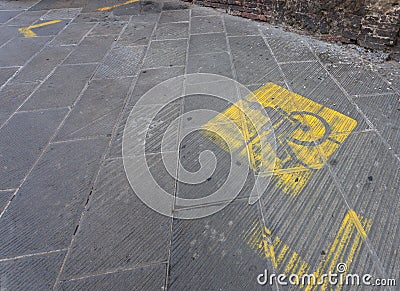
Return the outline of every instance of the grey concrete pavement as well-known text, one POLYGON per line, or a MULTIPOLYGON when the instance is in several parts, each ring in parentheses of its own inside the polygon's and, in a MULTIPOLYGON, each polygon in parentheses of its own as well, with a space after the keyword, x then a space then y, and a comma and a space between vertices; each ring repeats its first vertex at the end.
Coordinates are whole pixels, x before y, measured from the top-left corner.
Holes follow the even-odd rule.
MULTIPOLYGON (((398 287, 400 283, 400 64, 395 62, 373 62, 362 52, 293 33, 271 25, 234 17, 213 9, 197 7, 180 1, 58 0, 0 1, 0 288, 6 290, 127 290, 317 290, 317 286, 268 284, 261 286, 256 277, 263 272, 321 276, 325 273, 336 271, 337 264, 346 263, 346 274, 371 274, 372 278, 395 279, 398 287), (261 173, 256 164, 250 163, 251 173, 271 175, 271 182, 258 203, 249 206, 248 197, 255 182, 250 174, 236 199, 216 214, 195 220, 183 220, 164 216, 147 207, 135 194, 124 172, 122 152, 123 131, 132 108, 147 91, 162 82, 185 73, 211 73, 233 78, 265 99, 274 128, 277 141, 277 163, 274 173, 261 173), (310 129, 302 132, 292 124, 300 114, 310 129)), ((164 107, 162 98, 148 101, 131 120, 129 136, 134 137, 150 125, 146 141, 137 139, 137 147, 145 146, 148 167, 158 185, 176 197, 193 199, 207 196, 219 189, 227 178, 231 159, 240 167, 242 159, 226 151, 218 136, 228 134, 230 129, 216 118, 205 124, 219 133, 215 136, 199 131, 193 132, 178 143, 182 130, 193 123, 190 110, 208 109, 235 115, 232 105, 214 97, 198 94, 184 97, 164 107), (197 172, 200 168, 198 157, 202 151, 213 150, 218 163, 215 172, 205 181, 197 185, 186 184, 171 176, 163 164, 161 144, 162 136, 175 119, 188 112, 181 124, 171 126, 172 137, 168 137, 166 156, 177 157, 188 171, 197 172), (154 120, 149 120, 146 115, 156 107, 161 110, 154 120)), ((177 203, 171 206, 176 214, 216 207, 227 202, 222 201, 213 205, 198 205, 194 210, 177 203)), ((348 286, 338 284, 338 290, 376 290, 371 286, 348 286)), ((143 168, 134 168, 135 175, 143 175, 143 168)))

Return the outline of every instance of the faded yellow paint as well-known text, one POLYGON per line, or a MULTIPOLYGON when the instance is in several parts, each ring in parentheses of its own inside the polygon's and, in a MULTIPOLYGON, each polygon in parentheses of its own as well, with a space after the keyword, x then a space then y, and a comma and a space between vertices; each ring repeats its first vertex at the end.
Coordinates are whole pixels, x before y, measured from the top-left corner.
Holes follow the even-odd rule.
POLYGON ((121 3, 109 6, 107 6, 96 9, 96 11, 106 11, 111 10, 118 7, 126 5, 137 2, 139 2, 139 0, 128 0, 128 1, 121 3))
POLYGON ((285 193, 292 195, 298 195, 307 184, 316 170, 321 169, 330 156, 337 150, 340 145, 356 127, 357 122, 353 119, 275 84, 267 83, 242 100, 237 102, 203 126, 205 135, 225 150, 235 152, 236 158, 248 161, 252 169, 260 175, 273 176, 272 181, 285 193), (260 139, 273 133, 265 130, 264 126, 272 123, 277 145, 276 151, 268 144, 261 146, 260 139), (267 111, 268 115, 264 115, 256 106, 249 106, 257 104, 267 111), (240 129, 241 135, 231 128, 236 125, 240 129), (231 119, 233 123, 223 122, 227 118, 231 119), (275 164, 274 171, 271 172, 271 167, 275 164), (251 123, 250 120, 257 123, 251 123))
MULTIPOLYGON (((349 210, 343 219, 332 244, 324 259, 318 265, 314 272, 311 271, 311 267, 309 263, 301 258, 299 254, 291 249, 289 245, 283 243, 279 237, 273 238, 273 244, 268 244, 267 239, 272 240, 271 231, 267 228, 259 223, 254 223, 248 232, 245 233, 244 238, 248 245, 260 255, 272 260, 273 264, 277 270, 287 274, 296 274, 301 279, 304 274, 312 274, 316 277, 316 282, 322 282, 322 274, 337 273, 336 267, 340 263, 345 263, 348 268, 347 271, 351 265, 352 261, 356 260, 361 248, 363 242, 366 238, 372 223, 371 219, 365 218, 358 214, 353 210, 349 210), (268 252, 265 252, 265 245, 269 245, 268 252), (263 232, 269 236, 262 236, 263 232)), ((321 286, 315 286, 311 284, 306 286, 298 286, 306 290, 316 290, 320 287, 320 290, 327 290, 329 286, 327 278, 321 286)), ((337 290, 342 288, 338 285, 337 290)))
POLYGON ((18 29, 19 32, 25 36, 23 37, 29 38, 36 37, 37 35, 36 33, 31 30, 33 29, 49 25, 61 22, 63 20, 53 20, 51 21, 45 22, 29 26, 25 27, 19 28, 18 29))

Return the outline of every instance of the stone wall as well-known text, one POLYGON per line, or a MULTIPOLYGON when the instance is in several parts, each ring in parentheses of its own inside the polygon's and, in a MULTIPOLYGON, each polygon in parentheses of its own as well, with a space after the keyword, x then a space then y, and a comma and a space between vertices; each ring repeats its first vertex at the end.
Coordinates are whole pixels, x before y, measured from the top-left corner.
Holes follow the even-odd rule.
POLYGON ((312 1, 308 0, 184 0, 195 4, 217 8, 226 9, 228 13, 248 18, 266 21, 272 23, 282 24, 308 31, 315 34, 319 34, 325 38, 351 43, 356 43, 364 47, 372 48, 387 49, 398 55, 400 48, 399 30, 400 22, 400 0, 316 0, 312 1))

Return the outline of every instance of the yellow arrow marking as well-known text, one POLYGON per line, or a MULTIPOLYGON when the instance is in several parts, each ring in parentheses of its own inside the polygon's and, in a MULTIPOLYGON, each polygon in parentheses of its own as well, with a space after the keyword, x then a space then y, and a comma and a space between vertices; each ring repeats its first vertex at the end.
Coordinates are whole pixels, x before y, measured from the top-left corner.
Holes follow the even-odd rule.
POLYGON ((96 9, 96 11, 106 11, 122 6, 133 3, 140 1, 138 0, 128 0, 128 1, 110 6, 108 6, 96 9))
MULTIPOLYGON (((349 210, 344 218, 333 242, 324 260, 319 263, 316 270, 310 274, 311 268, 309 263, 302 259, 298 253, 294 251, 277 236, 273 240, 269 229, 257 222, 254 223, 250 229, 244 236, 244 238, 248 245, 263 257, 271 259, 274 267, 281 271, 287 275, 293 274, 297 274, 299 279, 304 275, 312 274, 316 282, 321 282, 324 280, 322 285, 320 286, 321 290, 328 290, 328 281, 321 276, 324 274, 333 273, 337 273, 336 267, 338 263, 345 263, 348 268, 358 255, 363 241, 365 240, 372 223, 371 219, 365 218, 358 214, 353 210, 349 210)), ((315 290, 318 286, 310 285, 300 287, 306 290, 315 290)), ((336 289, 340 290, 341 286, 336 289)))
POLYGON ((36 37, 37 35, 36 33, 31 30, 33 29, 49 25, 61 22, 63 20, 53 20, 51 21, 45 22, 29 26, 20 28, 18 30, 20 33, 24 35, 24 37, 29 38, 36 37))

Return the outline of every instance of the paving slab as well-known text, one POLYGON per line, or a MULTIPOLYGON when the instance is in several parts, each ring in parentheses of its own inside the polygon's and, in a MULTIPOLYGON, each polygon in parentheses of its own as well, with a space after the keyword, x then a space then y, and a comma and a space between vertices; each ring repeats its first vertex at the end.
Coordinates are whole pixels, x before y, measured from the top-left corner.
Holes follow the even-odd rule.
MULTIPOLYGON (((184 72, 182 67, 172 67, 170 68, 146 69, 141 72, 135 85, 133 93, 127 102, 127 104, 121 116, 112 139, 107 157, 122 157, 122 139, 125 126, 131 111, 136 102, 150 89, 156 85, 166 80, 183 74, 184 72)), ((140 111, 142 115, 137 116, 137 120, 146 121, 141 124, 138 123, 133 126, 132 134, 135 134, 135 129, 138 130, 144 126, 148 125, 152 123, 154 128, 154 132, 159 131, 161 135, 174 119, 178 118, 181 112, 181 103, 179 102, 173 103, 164 108, 157 104, 157 100, 153 100, 153 107, 149 101, 149 106, 142 106, 140 111), (150 120, 146 119, 146 110, 151 110, 155 108, 155 105, 160 111, 153 123, 150 120)), ((146 151, 150 153, 153 152, 160 152, 160 139, 162 136, 155 134, 152 139, 148 140, 146 151)), ((141 140, 139 144, 143 145, 145 141, 141 140)))
MULTIPOLYGON (((272 290, 270 286, 259 286, 256 277, 263 272, 267 265, 261 257, 255 256, 252 249, 247 246, 243 238, 248 227, 255 221, 260 221, 257 205, 249 206, 246 201, 240 201, 230 204, 214 215, 204 218, 190 221, 184 220, 174 220, 171 250, 171 258, 169 278, 169 288, 173 290, 181 290, 196 286, 200 289, 207 289, 209 285, 217 289, 231 289, 272 290), (192 276, 182 276, 182 272, 190 274, 192 276)), ((194 211, 190 209, 184 211, 194 211)))
POLYGON ((62 31, 51 41, 49 45, 52 46, 73 46, 78 44, 82 39, 95 25, 95 23, 73 23, 71 24, 70 24, 62 31))
MULTIPOLYGON (((33 29, 34 33, 39 36, 52 36, 56 35, 61 31, 69 24, 69 20, 67 19, 65 19, 51 25, 47 25, 33 29)), ((39 25, 45 22, 41 20, 37 21, 38 22, 33 23, 33 27, 35 25, 39 25)))
POLYGON ((0 213, 2 213, 5 209, 8 204, 12 198, 15 191, 4 191, 0 190, 0 213))
POLYGON ((350 205, 354 205, 362 215, 367 216, 372 220, 372 225, 368 238, 371 245, 377 252, 377 257, 384 269, 385 275, 391 278, 398 278, 399 274, 399 266, 391 260, 393 254, 399 252, 398 235, 398 199, 394 198, 398 195, 398 188, 400 176, 400 166, 397 160, 392 158, 395 156, 390 152, 385 144, 380 140, 375 132, 369 132, 365 133, 357 133, 350 136, 347 143, 332 156, 332 161, 336 160, 332 168, 345 192, 350 205))
POLYGON ((131 78, 125 78, 123 79, 111 80, 107 79, 101 80, 93 80, 85 91, 80 99, 74 107, 58 133, 56 140, 64 140, 101 135, 104 136, 111 135, 114 126, 122 109, 125 100, 132 80, 131 78))
POLYGON ((108 35, 106 36, 95 36, 87 37, 81 42, 64 62, 66 64, 70 64, 91 63, 100 62, 104 57, 107 52, 111 47, 116 38, 112 35, 108 35), (96 52, 93 54, 93 48, 96 48, 96 52))
POLYGON ((19 27, 22 27, 31 25, 40 19, 46 12, 47 11, 24 11, 17 16, 15 17, 11 20, 7 22, 7 25, 11 25, 19 27))
POLYGON ((223 21, 221 16, 201 16, 197 17, 192 17, 191 20, 191 28, 190 33, 192 34, 209 33, 219 33, 224 32, 224 30, 223 21))
POLYGON ((275 60, 264 40, 261 36, 241 36, 239 37, 229 37, 229 43, 234 65, 236 72, 238 81, 243 84, 257 84, 269 81, 274 82, 283 79, 275 60))
POLYGON ((173 124, 173 121, 178 118, 181 112, 181 102, 178 101, 165 106, 159 105, 153 105, 141 106, 136 109, 135 115, 130 116, 131 112, 127 109, 121 118, 121 122, 118 126, 110 147, 110 153, 112 157, 122 157, 122 145, 123 137, 128 138, 132 141, 132 144, 126 144, 125 151, 126 155, 136 155, 140 148, 144 148, 146 153, 161 153, 161 141, 167 150, 177 151, 178 143, 178 123, 173 124), (163 135, 169 126, 173 126, 171 128, 172 135, 167 137, 163 141, 163 135), (158 111, 156 117, 152 120, 148 118, 148 114, 154 110, 158 111), (146 135, 146 140, 142 139, 141 134, 148 127, 149 129, 146 135))
POLYGON ((0 92, 0 124, 3 124, 18 108, 30 95, 38 85, 37 83, 15 83, 13 84, 7 84, 0 92))
POLYGON ((55 9, 49 10, 46 14, 41 17, 41 20, 49 20, 68 19, 73 19, 80 14, 80 13, 82 9, 80 8, 62 8, 60 9, 55 9))
POLYGON ((28 0, 24 1, 5 1, 1 3, 0 4, 0 9, 5 10, 16 10, 27 9, 31 7, 37 3, 39 1, 37 0, 28 0))
POLYGON ((159 23, 176 22, 189 21, 189 18, 190 10, 184 10, 171 10, 163 11, 160 18, 159 23))
MULTIPOLYGON (((163 67, 151 69, 144 69, 140 72, 131 97, 130 96, 129 104, 132 110, 132 106, 148 91, 157 85, 167 80, 184 74, 184 66, 177 66, 175 67, 163 67)), ((153 100, 147 100, 146 104, 162 104, 162 100, 155 99, 153 100)))
POLYGON ((19 36, 18 28, 17 30, 16 27, 3 25, 0 25, 0 46, 2 46, 12 39, 14 37, 19 36))
POLYGON ((224 33, 209 33, 211 34, 206 34, 192 35, 190 39, 189 46, 189 54, 200 54, 220 52, 227 51, 227 45, 226 38, 224 33))
POLYGON ((275 57, 278 62, 306 61, 311 60, 315 60, 315 57, 313 53, 310 49, 307 42, 303 39, 297 38, 293 38, 292 36, 288 36, 284 35, 284 36, 268 38, 267 40, 268 44, 272 51, 275 57))
POLYGON ((1 47, 0 48, 0 54, 3 56, 0 60, 0 67, 17 66, 22 66, 44 46, 50 39, 49 37, 45 37, 27 38, 18 37, 13 39, 1 47))
MULTIPOLYGON (((256 280, 262 273, 312 274, 320 279, 324 273, 336 271, 339 263, 346 264, 346 274, 370 274, 374 278, 399 278, 399 186, 400 182, 399 123, 400 66, 398 62, 382 60, 383 53, 361 50, 354 45, 328 44, 316 38, 282 30, 280 26, 229 15, 221 10, 173 0, 142 0, 134 2, 123 0, 25 0, 21 1, 0 1, 0 180, 0 289, 21 290, 29 289, 48 290, 96 289, 133 290, 304 290, 312 286, 261 284, 256 280), (232 78, 254 92, 256 98, 239 99, 238 90, 232 83, 203 75, 196 80, 180 79, 173 88, 158 87, 155 96, 144 95, 161 82, 185 74, 208 73, 232 78), (165 206, 171 215, 165 216, 155 211, 143 201, 161 189, 172 195, 165 206), (261 145, 257 129, 270 138, 267 126, 272 126, 276 144, 261 145), (61 21, 31 29, 37 36, 21 33, 18 29, 53 20, 61 21), (220 190, 215 200, 183 200, 177 198, 203 198, 220 190), (233 98, 232 103, 214 96, 216 89, 233 98), (167 88, 178 100, 167 102, 167 88), (243 173, 231 180, 233 170, 241 168, 243 173), (130 140, 122 151, 124 133, 130 140), (148 179, 144 161, 153 179, 148 179), (256 189, 261 199, 251 195, 256 189), (257 181, 270 181, 267 186, 257 181)), ((341 285, 337 290, 353 290, 357 287, 341 285)), ((320 289, 327 290, 331 288, 326 281, 320 289)), ((376 290, 364 285, 356 289, 376 290)))
POLYGON ((400 99, 399 95, 395 94, 388 94, 384 95, 354 98, 354 101, 357 105, 377 129, 379 133, 383 136, 388 143, 397 154, 400 153, 400 147, 399 143, 400 139, 400 129, 398 125, 400 121, 400 99))
MULTIPOLYGON (((71 278, 129 268, 148 263, 163 262, 167 260, 170 237, 171 219, 153 211, 141 202, 129 186, 121 159, 117 159, 106 162, 100 174, 99 183, 95 186, 90 203, 86 209, 84 217, 79 227, 76 238, 62 275, 63 280, 71 278), (119 233, 116 238, 115 233, 119 233)), ((170 191, 173 191, 174 181, 158 168, 160 162, 158 155, 149 157, 151 171, 159 178, 159 182, 170 191)), ((137 169, 139 176, 142 169, 137 169)))
POLYGON ((189 23, 185 22, 176 22, 171 23, 165 23, 159 24, 156 31, 155 32, 155 40, 173 39, 188 38, 189 36, 189 23))
POLYGON ((87 4, 88 0, 74 0, 70 1, 56 0, 55 1, 49 0, 44 0, 40 1, 36 4, 32 6, 29 10, 33 11, 48 10, 52 9, 73 8, 77 8, 85 6, 87 4))
POLYGON ((88 277, 61 282, 59 289, 62 290, 85 289, 100 289, 125 290, 129 289, 150 290, 162 290, 165 286, 166 268, 166 264, 156 264, 145 267, 130 269, 111 273, 102 275, 96 275, 88 277))
POLYGON ((311 61, 313 62, 282 64, 280 66, 289 86, 291 90, 305 97, 336 111, 352 118, 357 121, 357 125, 354 130, 359 131, 369 129, 370 127, 356 107, 346 96, 346 94, 332 78, 322 65, 318 62, 311 61))
POLYGON ((108 11, 104 11, 100 12, 88 12, 79 14, 73 21, 75 23, 97 22, 119 22, 123 21, 128 22, 130 17, 129 15, 115 15, 115 14, 108 11))
POLYGON ((105 148, 106 140, 80 141, 50 145, 15 197, 2 218, 1 223, 1 247, 0 254, 1 258, 7 258, 36 253, 52 251, 67 248, 74 232, 84 206, 92 188, 92 183, 100 163, 100 158, 105 148), (57 177, 63 177, 62 181, 57 177))
POLYGON ((166 66, 164 67, 173 66, 184 66, 186 59, 187 39, 181 39, 179 40, 173 40, 153 41, 150 43, 149 50, 144 61, 144 68, 152 68, 166 66))
POLYGON ((29 257, 6 261, 0 263, 0 271, 2 274, 1 287, 5 289, 29 289, 31 288, 45 290, 50 290, 53 286, 56 280, 58 273, 58 271, 61 267, 66 251, 61 251, 59 252, 51 253, 43 255, 29 257))
POLYGON ((73 47, 66 46, 68 47, 46 47, 18 72, 17 76, 13 78, 12 82, 31 82, 42 81, 66 58, 73 49, 73 47))
POLYGON ((231 78, 233 77, 232 68, 232 64, 230 56, 227 52, 220 52, 216 53, 211 53, 204 55, 197 55, 189 54, 188 62, 187 67, 187 73, 191 74, 192 73, 210 73, 225 76, 231 78))
MULTIPOLYGON (((221 188, 226 190, 213 201, 215 203, 229 200, 229 195, 235 191, 237 186, 232 183, 227 182, 228 177, 231 169, 231 158, 234 167, 241 167, 241 173, 248 172, 248 176, 244 181, 241 191, 237 195, 238 197, 249 196, 254 184, 254 176, 252 171, 248 169, 243 169, 249 167, 244 162, 243 165, 238 157, 231 157, 231 154, 223 149, 220 145, 213 143, 211 139, 213 134, 210 132, 205 132, 200 129, 189 134, 183 138, 180 144, 180 162, 183 168, 182 170, 178 170, 178 179, 184 170, 194 173, 199 171, 203 167, 205 168, 212 167, 212 159, 206 159, 200 165, 199 160, 200 153, 207 151, 211 151, 216 158, 214 171, 203 171, 204 176, 201 182, 194 184, 178 181, 177 186, 177 191, 176 196, 180 198, 189 199, 198 199, 206 197, 214 193, 221 188)), ((187 203, 177 201, 174 209, 179 210, 183 208, 188 207, 187 203)), ((244 177, 235 177, 239 180, 244 177)), ((182 122, 182 128, 186 124, 182 122)), ((204 205, 199 203, 199 207, 204 205)), ((217 136, 213 138, 219 138, 217 136)))
POLYGON ((350 64, 331 64, 327 66, 327 68, 331 74, 335 77, 346 90, 350 95, 365 95, 378 94, 393 93, 392 89, 389 86, 380 76, 369 70, 365 68, 361 68, 350 64))
POLYGON ((118 40, 117 45, 135 46, 136 45, 146 45, 149 43, 155 24, 155 23, 151 21, 149 22, 133 22, 129 23, 124 31, 118 40))
POLYGON ((4 23, 8 22, 8 21, 16 16, 22 12, 18 10, 7 10, 5 11, 0 11, 0 23, 4 23))
POLYGON ((71 65, 59 66, 53 73, 35 92, 24 104, 21 109, 24 110, 41 109, 59 107, 64 107, 72 105, 79 95, 93 74, 97 66, 92 64, 88 64, 86 65, 71 65))
POLYGON ((89 36, 100 35, 113 35, 118 36, 126 25, 126 23, 124 22, 113 22, 109 23, 105 22, 107 23, 98 23, 94 29, 90 32, 89 36))
POLYGON ((0 172, 1 172, 0 181, 3 189, 17 188, 19 186, 34 163, 67 113, 67 109, 59 109, 61 110, 40 111, 15 114, 0 130, 2 138, 1 143, 2 155, 0 172), (30 146, 34 143, 34 147, 30 146))
MULTIPOLYGON (((228 15, 224 15, 224 22, 226 30, 228 36, 232 36, 247 35, 245 36, 254 35, 259 35, 260 33, 258 27, 253 21, 246 19, 235 17, 228 15)), ((196 15, 195 10, 192 10, 192 16, 196 15)))
POLYGON ((19 68, 17 67, 7 67, 5 68, 0 68, 0 86, 2 86, 17 72, 19 68))
POLYGON ((125 77, 131 77, 136 75, 143 58, 145 47, 139 46, 118 46, 120 47, 113 48, 107 56, 103 63, 101 64, 94 77, 95 78, 105 78, 109 79, 125 77))

